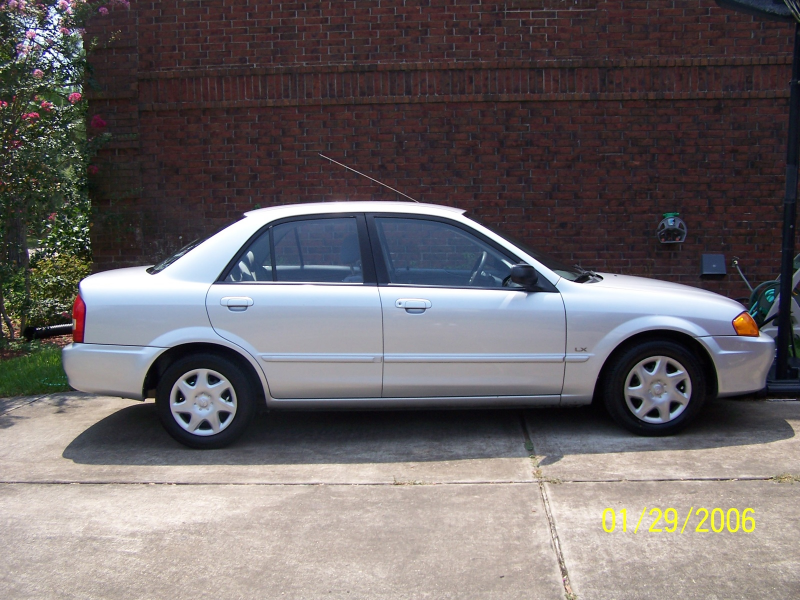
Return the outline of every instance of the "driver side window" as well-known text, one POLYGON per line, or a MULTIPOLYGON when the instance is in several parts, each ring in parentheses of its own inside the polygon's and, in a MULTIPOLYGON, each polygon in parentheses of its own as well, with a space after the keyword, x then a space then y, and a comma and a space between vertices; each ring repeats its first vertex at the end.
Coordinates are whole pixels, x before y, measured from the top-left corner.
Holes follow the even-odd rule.
POLYGON ((490 246, 461 228, 438 221, 389 217, 377 217, 375 221, 390 282, 394 284, 455 287, 501 287, 510 273, 512 262, 490 246))

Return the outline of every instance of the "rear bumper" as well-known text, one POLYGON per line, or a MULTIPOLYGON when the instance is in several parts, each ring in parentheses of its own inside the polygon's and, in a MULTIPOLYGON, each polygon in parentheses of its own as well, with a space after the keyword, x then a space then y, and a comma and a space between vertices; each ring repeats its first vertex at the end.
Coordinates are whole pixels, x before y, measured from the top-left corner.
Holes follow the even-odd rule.
POLYGON ((65 347, 62 352, 62 361, 70 386, 80 391, 112 396, 143 400, 143 385, 147 372, 154 361, 167 348, 74 343, 65 347))
POLYGON ((762 333, 759 337, 729 336, 713 336, 696 338, 707 349, 715 365, 718 378, 718 396, 722 397, 739 395, 759 391, 765 388, 767 375, 774 359, 775 344, 772 338, 762 333))

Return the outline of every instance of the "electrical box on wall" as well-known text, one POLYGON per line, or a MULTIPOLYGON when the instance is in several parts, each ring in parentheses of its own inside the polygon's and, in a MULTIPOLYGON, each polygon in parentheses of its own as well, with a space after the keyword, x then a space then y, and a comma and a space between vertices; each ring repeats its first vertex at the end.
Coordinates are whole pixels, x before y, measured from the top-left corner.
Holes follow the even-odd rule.
POLYGON ((679 218, 679 213, 674 212, 672 213, 664 213, 662 221, 658 225, 656 234, 659 241, 663 244, 668 244, 681 243, 685 241, 687 233, 687 228, 685 222, 679 218))
POLYGON ((725 256, 724 254, 702 254, 701 261, 701 276, 722 276, 727 274, 725 256))

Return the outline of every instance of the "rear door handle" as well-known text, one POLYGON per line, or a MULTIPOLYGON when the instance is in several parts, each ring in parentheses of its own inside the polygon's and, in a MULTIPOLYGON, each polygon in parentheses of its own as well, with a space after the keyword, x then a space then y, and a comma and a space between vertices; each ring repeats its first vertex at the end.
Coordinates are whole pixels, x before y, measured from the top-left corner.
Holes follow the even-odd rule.
POLYGON ((426 309, 431 308, 432 304, 428 299, 397 299, 395 305, 398 308, 402 308, 409 312, 417 313, 424 312, 426 309))
POLYGON ((238 312, 245 311, 248 307, 253 305, 254 303, 252 299, 248 297, 223 297, 220 301, 220 305, 228 307, 229 311, 238 312))

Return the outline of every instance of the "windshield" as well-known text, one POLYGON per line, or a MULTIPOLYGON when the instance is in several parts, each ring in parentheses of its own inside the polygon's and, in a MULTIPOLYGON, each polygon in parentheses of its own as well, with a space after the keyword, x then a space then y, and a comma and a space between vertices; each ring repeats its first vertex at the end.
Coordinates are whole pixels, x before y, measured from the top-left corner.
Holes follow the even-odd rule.
POLYGON ((576 266, 570 266, 557 259, 532 248, 525 243, 492 225, 489 225, 474 217, 470 216, 469 218, 508 241, 532 257, 546 267, 558 275, 572 281, 586 281, 588 272, 583 268, 576 266))
POLYGON ((206 240, 209 237, 202 237, 194 240, 180 249, 176 252, 161 261, 155 265, 148 268, 147 271, 150 274, 156 274, 160 272, 206 240))

